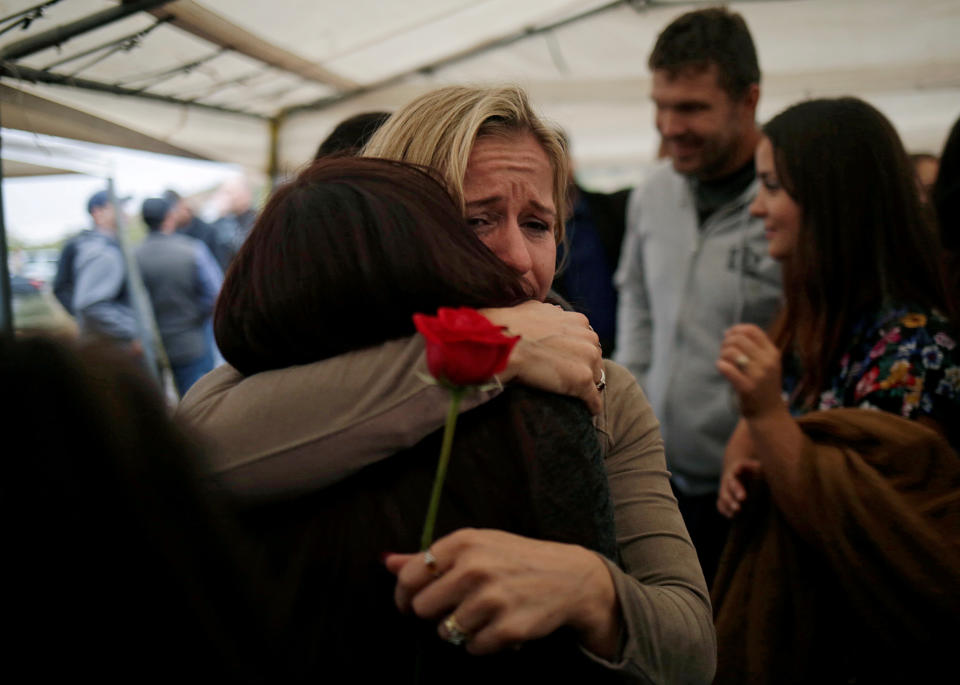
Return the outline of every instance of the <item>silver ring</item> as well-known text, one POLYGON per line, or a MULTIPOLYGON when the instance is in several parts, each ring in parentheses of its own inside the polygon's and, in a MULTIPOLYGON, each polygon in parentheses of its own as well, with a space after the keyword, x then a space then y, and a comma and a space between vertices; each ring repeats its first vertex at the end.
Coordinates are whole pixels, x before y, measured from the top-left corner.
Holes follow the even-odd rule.
POLYGON ((469 634, 456 620, 452 613, 444 620, 442 624, 446 634, 443 639, 456 646, 460 646, 469 639, 469 634))
POLYGON ((735 364, 741 372, 745 371, 751 359, 746 355, 741 352, 734 360, 735 364))
POLYGON ((605 369, 601 368, 601 376, 600 380, 596 383, 596 387, 598 392, 602 392, 606 386, 605 369))
POLYGON ((437 567, 437 560, 429 547, 423 554, 423 559, 424 563, 428 569, 435 577, 439 577, 440 573, 437 567))

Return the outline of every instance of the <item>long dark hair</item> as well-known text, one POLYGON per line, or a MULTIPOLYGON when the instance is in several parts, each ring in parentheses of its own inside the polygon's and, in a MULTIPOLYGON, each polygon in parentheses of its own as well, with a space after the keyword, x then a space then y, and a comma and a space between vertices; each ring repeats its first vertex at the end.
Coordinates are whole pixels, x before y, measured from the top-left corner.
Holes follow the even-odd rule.
POLYGON ((932 193, 932 201, 937 217, 942 245, 947 252, 945 258, 951 283, 951 294, 956 305, 960 295, 960 118, 953 125, 941 155, 938 175, 932 193))
POLYGON ((272 195, 228 271, 215 311, 214 324, 218 344, 225 359, 245 375, 315 361, 413 333, 412 312, 432 312, 440 306, 511 306, 531 296, 516 273, 502 262, 465 226, 461 214, 443 186, 425 171, 405 163, 378 159, 341 157, 316 161, 272 195))
POLYGON ((792 106, 772 119, 763 129, 772 144, 777 175, 787 192, 801 206, 803 219, 796 250, 784 265, 785 306, 774 326, 774 338, 781 350, 797 353, 804 374, 797 389, 808 402, 816 396, 848 344, 852 325, 861 315, 875 311, 886 301, 938 309, 953 316, 938 256, 938 239, 922 211, 910 161, 892 124, 877 109, 857 98, 811 100, 792 106))

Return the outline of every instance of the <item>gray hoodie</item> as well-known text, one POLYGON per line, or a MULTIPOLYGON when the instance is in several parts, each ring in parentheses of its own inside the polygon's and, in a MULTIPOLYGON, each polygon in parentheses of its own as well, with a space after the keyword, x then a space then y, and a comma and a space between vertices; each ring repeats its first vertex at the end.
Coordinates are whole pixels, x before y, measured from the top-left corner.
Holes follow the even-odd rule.
POLYGON ((627 230, 615 281, 619 291, 616 351, 615 360, 628 368, 641 383, 661 424, 668 466, 672 471, 674 484, 682 493, 693 496, 717 491, 724 449, 738 418, 734 394, 715 366, 725 328, 740 322, 751 322, 767 328, 780 305, 781 279, 779 266, 768 254, 762 220, 749 216, 748 208, 758 189, 756 180, 741 195, 712 213, 700 228, 690 179, 675 172, 667 163, 632 193, 628 207, 627 230))
POLYGON ((81 334, 98 335, 122 342, 130 342, 140 337, 140 325, 130 298, 127 270, 122 249, 117 239, 96 230, 92 230, 79 235, 76 242, 75 273, 72 308, 76 315, 81 334))

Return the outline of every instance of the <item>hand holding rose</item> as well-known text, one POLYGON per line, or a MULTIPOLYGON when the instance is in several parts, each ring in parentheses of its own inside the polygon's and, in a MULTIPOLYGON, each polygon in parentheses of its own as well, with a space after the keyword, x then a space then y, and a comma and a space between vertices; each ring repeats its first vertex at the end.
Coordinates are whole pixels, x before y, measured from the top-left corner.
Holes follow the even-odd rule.
POLYGON ((465 393, 491 380, 494 375, 505 368, 508 356, 519 338, 505 336, 500 329, 475 310, 465 307, 456 309, 440 307, 435 317, 418 313, 413 315, 413 322, 425 341, 428 368, 436 381, 448 388, 451 397, 438 465, 421 540, 421 550, 428 550, 431 543, 444 481, 450 457, 460 401, 465 393))
POLYGON ((426 565, 423 554, 389 554, 385 561, 387 569, 398 576, 395 598, 398 607, 424 618, 439 621, 438 630, 443 638, 444 618, 450 616, 467 635, 466 649, 472 654, 488 654, 544 636, 565 625, 577 631, 584 647, 601 657, 612 658, 617 646, 620 626, 618 602, 610 573, 598 555, 578 546, 531 539, 497 530, 461 529, 434 542, 430 549, 437 562, 432 568, 426 565))

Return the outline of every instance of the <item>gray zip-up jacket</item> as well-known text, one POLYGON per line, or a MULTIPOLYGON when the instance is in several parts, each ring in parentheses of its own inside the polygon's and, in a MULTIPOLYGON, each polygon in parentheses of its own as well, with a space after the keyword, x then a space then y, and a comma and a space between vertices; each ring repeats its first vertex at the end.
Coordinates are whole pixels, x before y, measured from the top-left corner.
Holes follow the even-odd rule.
POLYGON ((122 249, 116 238, 93 229, 78 236, 76 246, 75 267, 75 281, 72 304, 82 334, 104 336, 122 342, 130 342, 140 337, 140 324, 130 300, 127 270, 122 249))
POLYGON ((757 180, 742 194, 710 215, 700 228, 691 180, 679 174, 666 163, 632 194, 628 208, 627 231, 615 281, 619 291, 617 334, 615 360, 629 369, 641 383, 661 424, 668 467, 672 471, 674 485, 687 496, 717 492, 725 446, 738 418, 734 394, 715 366, 725 329, 738 322, 751 322, 767 328, 780 305, 781 279, 779 265, 769 256, 762 220, 750 217, 748 207, 757 192, 757 180))

